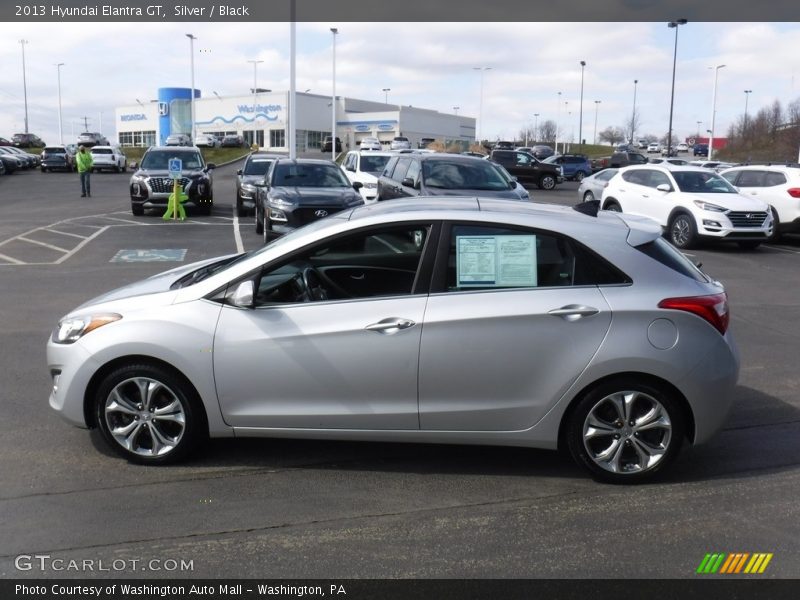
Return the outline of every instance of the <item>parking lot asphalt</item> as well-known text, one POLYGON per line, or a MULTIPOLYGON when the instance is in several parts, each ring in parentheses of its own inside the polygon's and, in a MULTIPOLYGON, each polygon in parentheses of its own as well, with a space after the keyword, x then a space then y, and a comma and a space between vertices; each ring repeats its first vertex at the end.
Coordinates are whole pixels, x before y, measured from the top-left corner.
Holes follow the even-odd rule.
MULTIPOLYGON (((177 263, 140 260, 167 256, 159 251, 185 249, 184 262, 260 246, 251 218, 234 218, 234 164, 216 171, 213 215, 166 223, 156 214, 132 218, 127 193, 128 174, 97 174, 92 177, 93 198, 80 198, 77 174, 26 172, 0 178, 0 360, 0 483, 0 577, 194 577, 379 578, 383 577, 692 578, 706 552, 770 552, 775 554, 764 577, 796 577, 800 571, 800 377, 797 358, 800 347, 800 237, 746 252, 733 245, 708 246, 690 253, 705 271, 726 284, 732 309, 732 329, 741 350, 742 368, 732 412, 724 429, 705 446, 685 450, 664 481, 635 488, 594 483, 563 454, 528 449, 279 440, 220 440, 211 442, 198 458, 182 465, 155 468, 132 465, 108 453, 95 435, 65 424, 47 405, 51 379, 46 371, 45 342, 58 319, 70 309, 104 291, 172 267, 177 263), (193 560, 192 571, 141 571, 140 566, 95 573, 15 569, 16 555, 45 553, 56 559, 193 560)), ((533 200, 575 204, 577 183, 566 183, 552 193, 532 189, 533 200)))

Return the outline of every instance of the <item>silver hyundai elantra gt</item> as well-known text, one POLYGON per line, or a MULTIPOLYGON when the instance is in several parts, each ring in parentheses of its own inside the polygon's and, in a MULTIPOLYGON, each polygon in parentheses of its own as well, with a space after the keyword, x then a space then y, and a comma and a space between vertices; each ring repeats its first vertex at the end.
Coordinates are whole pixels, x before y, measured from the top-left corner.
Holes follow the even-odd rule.
POLYGON ((79 307, 59 321, 48 344, 47 355, 53 386, 49 404, 71 424, 99 428, 110 447, 131 461, 156 465, 184 458, 206 437, 272 437, 506 445, 554 449, 562 445, 596 478, 613 482, 638 483, 664 470, 684 443, 704 443, 724 422, 738 374, 738 354, 728 326, 729 314, 725 291, 661 238, 660 226, 650 220, 601 210, 595 217, 562 207, 470 198, 399 200, 345 211, 296 230, 254 252, 186 265, 111 292, 79 307))

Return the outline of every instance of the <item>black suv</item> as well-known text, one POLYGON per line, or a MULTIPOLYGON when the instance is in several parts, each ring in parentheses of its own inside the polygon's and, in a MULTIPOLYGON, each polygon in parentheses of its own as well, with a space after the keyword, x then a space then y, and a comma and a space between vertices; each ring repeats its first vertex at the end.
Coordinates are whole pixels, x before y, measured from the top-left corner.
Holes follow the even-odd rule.
POLYGON ((238 216, 242 216, 246 210, 255 210, 259 192, 266 184, 266 175, 273 161, 277 158, 286 158, 282 156, 271 155, 261 152, 256 152, 249 155, 245 162, 243 168, 237 170, 236 193, 236 207, 238 216))
POLYGON ((36 135, 28 133, 18 133, 13 135, 12 140, 13 145, 19 148, 42 147, 46 144, 36 135))
POLYGON ((260 192, 256 208, 255 228, 257 233, 263 235, 265 243, 277 234, 286 233, 298 227, 348 208, 363 205, 364 201, 358 190, 363 185, 359 182, 351 184, 340 167, 334 162, 328 160, 279 158, 274 160, 267 174, 265 187, 260 192))
POLYGON ((522 199, 514 181, 509 179, 495 164, 485 159, 469 156, 441 153, 432 154, 400 154, 391 158, 378 180, 378 201, 389 200, 398 198, 422 196, 475 196, 501 198, 516 200, 522 199))
POLYGON ((491 160, 495 161, 501 165, 522 184, 537 185, 540 189, 551 190, 555 188, 556 184, 563 182, 563 170, 560 166, 546 163, 539 161, 531 154, 524 152, 509 150, 494 150, 491 154, 491 160))
MULTIPOLYGON (((332 152, 332 140, 331 136, 326 136, 323 140, 321 151, 324 152, 332 152)), ((340 138, 336 137, 335 142, 336 146, 335 151, 340 153, 342 150, 342 143, 340 138)))
POLYGON ((182 160, 182 174, 180 181, 184 192, 189 198, 185 204, 205 214, 210 214, 213 206, 213 192, 211 170, 217 166, 213 163, 206 164, 199 149, 192 147, 165 147, 153 146, 146 151, 139 165, 133 162, 132 167, 137 169, 130 181, 131 212, 136 216, 143 215, 145 208, 157 208, 166 209, 169 197, 173 190, 173 180, 170 176, 169 167, 169 159, 178 158, 182 160))

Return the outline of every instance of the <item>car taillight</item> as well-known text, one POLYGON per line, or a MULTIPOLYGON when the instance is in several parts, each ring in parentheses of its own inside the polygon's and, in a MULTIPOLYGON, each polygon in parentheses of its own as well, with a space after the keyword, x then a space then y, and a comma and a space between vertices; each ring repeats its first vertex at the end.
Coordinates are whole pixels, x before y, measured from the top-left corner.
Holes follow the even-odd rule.
POLYGON ((717 329, 723 336, 728 328, 730 316, 727 298, 727 293, 702 296, 668 298, 659 302, 658 307, 665 309, 680 310, 690 312, 704 319, 717 329))
POLYGON ((796 198, 800 198, 800 188, 791 188, 787 190, 787 191, 791 197, 796 198))

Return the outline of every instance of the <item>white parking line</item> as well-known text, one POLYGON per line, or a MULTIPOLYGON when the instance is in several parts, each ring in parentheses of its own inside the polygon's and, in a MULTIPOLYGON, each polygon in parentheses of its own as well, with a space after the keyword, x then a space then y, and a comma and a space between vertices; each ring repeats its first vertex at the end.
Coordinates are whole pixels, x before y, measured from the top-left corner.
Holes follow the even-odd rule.
POLYGON ((88 237, 72 233, 60 231, 55 229, 47 228, 43 228, 42 231, 46 231, 63 235, 68 236, 70 236, 82 239, 86 239, 88 237))
POLYGON ((57 251, 64 253, 70 252, 69 250, 50 244, 36 240, 30 239, 26 237, 22 236, 17 236, 17 240, 39 245, 57 251))
POLYGON ((238 212, 235 205, 233 207, 233 220, 232 220, 234 235, 235 242, 237 250, 237 253, 241 253, 244 251, 243 244, 239 228, 238 212))
POLYGON ((92 240, 100 235, 106 231, 111 226, 107 226, 102 228, 81 242, 75 247, 69 251, 63 256, 57 260, 54 264, 60 264, 72 256, 76 253, 92 240))
POLYGON ((766 249, 767 249, 780 251, 795 254, 800 254, 800 251, 799 251, 795 249, 787 248, 779 246, 771 245, 766 245, 762 247, 766 249))
POLYGON ((27 263, 24 263, 24 262, 6 255, 0 254, 0 259, 7 261, 13 264, 22 265, 27 263))

